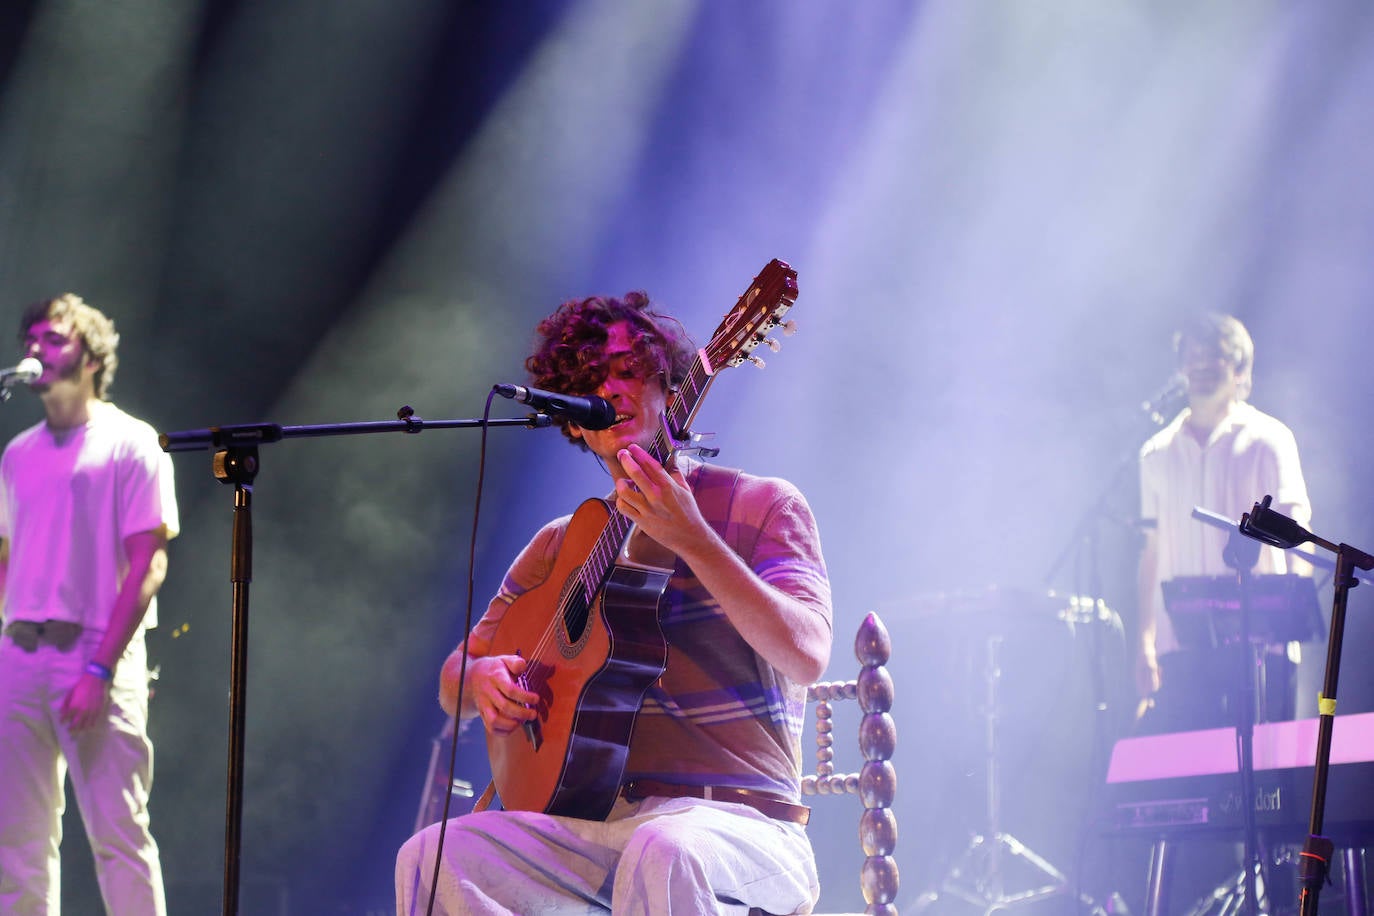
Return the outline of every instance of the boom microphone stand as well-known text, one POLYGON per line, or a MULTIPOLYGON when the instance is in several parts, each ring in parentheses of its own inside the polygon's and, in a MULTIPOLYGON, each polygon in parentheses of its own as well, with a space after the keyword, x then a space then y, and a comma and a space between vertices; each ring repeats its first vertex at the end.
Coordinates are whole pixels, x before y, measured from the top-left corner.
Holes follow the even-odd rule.
POLYGON ((259 470, 258 446, 290 438, 313 438, 386 432, 420 433, 427 428, 467 428, 485 426, 548 427, 551 418, 539 412, 522 419, 423 421, 408 405, 397 411, 398 420, 305 426, 281 426, 273 423, 216 427, 161 434, 158 441, 166 453, 213 449, 212 470, 217 480, 234 486, 231 546, 232 621, 229 748, 222 914, 238 916, 246 709, 248 626, 252 555, 251 499, 253 482, 259 470))
POLYGON ((1239 523, 1239 532, 1264 543, 1286 549, 1309 541, 1336 554, 1336 570, 1333 582, 1334 595, 1323 688, 1319 700, 1319 721, 1309 835, 1301 852, 1299 908, 1301 916, 1316 916, 1319 893, 1326 879, 1335 844, 1322 834, 1326 792, 1346 606, 1349 589, 1358 584, 1352 569, 1374 570, 1374 557, 1347 544, 1337 545, 1311 533, 1291 519, 1271 509, 1272 496, 1266 495, 1239 523))

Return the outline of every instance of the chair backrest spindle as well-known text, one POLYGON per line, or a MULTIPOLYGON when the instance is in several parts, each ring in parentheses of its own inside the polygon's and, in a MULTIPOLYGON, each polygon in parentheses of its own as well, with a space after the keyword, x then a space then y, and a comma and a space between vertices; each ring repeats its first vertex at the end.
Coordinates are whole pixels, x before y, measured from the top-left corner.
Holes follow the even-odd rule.
POLYGON ((892 807, 896 788, 896 773, 891 761, 895 749, 896 731, 891 709, 894 696, 893 681, 886 667, 891 657, 891 639, 879 616, 869 612, 859 628, 855 643, 855 654, 861 666, 856 680, 818 683, 808 689, 808 699, 814 702, 817 750, 816 773, 802 779, 802 793, 808 795, 858 794, 865 807, 859 825, 860 842, 866 857, 860 879, 861 889, 868 906, 865 913, 881 916, 897 916, 894 903, 899 887, 899 874, 893 855, 897 838, 897 825, 892 807), (834 764, 833 701, 856 699, 862 712, 858 729, 858 745, 865 761, 858 773, 836 774, 834 764))

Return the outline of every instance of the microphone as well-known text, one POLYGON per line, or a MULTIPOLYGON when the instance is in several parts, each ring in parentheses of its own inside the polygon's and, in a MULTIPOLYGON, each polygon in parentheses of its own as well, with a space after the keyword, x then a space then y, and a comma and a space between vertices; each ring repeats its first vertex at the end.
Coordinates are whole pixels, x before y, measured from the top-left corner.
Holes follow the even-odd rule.
POLYGON ((33 357, 27 357, 14 367, 0 369, 0 385, 7 387, 19 383, 30 383, 42 375, 43 367, 39 360, 33 357))
POLYGON ((1171 408, 1175 402, 1186 395, 1188 386, 1188 379, 1182 372, 1178 372, 1173 375, 1162 389, 1151 399, 1142 403, 1141 408, 1155 425, 1164 425, 1170 418, 1165 414, 1171 412, 1171 408))
POLYGON ((508 384, 496 384, 492 390, 506 398, 516 399, 554 417, 572 422, 587 430, 602 430, 615 424, 616 411, 609 401, 596 396, 576 396, 553 393, 534 388, 508 384))

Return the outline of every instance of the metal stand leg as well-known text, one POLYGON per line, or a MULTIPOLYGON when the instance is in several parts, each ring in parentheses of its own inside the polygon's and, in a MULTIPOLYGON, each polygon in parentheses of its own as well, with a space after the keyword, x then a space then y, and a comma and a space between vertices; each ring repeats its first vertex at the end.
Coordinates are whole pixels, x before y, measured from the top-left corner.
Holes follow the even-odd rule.
POLYGON ((1169 909, 1169 880, 1171 876, 1172 861, 1176 853, 1175 844, 1170 841, 1161 839, 1152 844, 1146 891, 1145 916, 1166 916, 1169 909))
MULTIPOLYGON (((1267 711, 1291 715, 1290 708, 1267 708, 1265 697, 1272 692, 1284 697, 1297 694, 1292 681, 1294 670, 1290 668, 1270 669, 1270 658, 1263 644, 1249 640, 1245 611, 1245 587, 1242 583, 1242 640, 1231 645, 1245 664, 1243 674, 1227 692, 1229 703, 1239 718, 1236 724, 1240 751, 1241 798, 1255 798, 1252 741, 1254 723, 1268 720, 1267 711), (1279 681, 1274 691, 1269 689, 1271 677, 1279 681)), ((1283 882, 1273 870, 1278 862, 1270 852, 1268 839, 1259 833, 1254 823, 1254 808, 1252 804, 1245 807, 1244 865, 1198 899, 1187 912, 1189 916, 1259 916, 1270 912, 1275 903, 1274 894, 1278 893, 1283 904, 1283 882)), ((1160 906, 1159 913, 1168 907, 1160 906)))
POLYGON ((1236 916, 1246 911, 1247 895, 1247 878, 1253 872, 1256 899, 1256 910, 1261 913, 1268 912, 1265 887, 1261 868, 1256 864, 1250 874, 1244 868, 1196 902, 1186 916, 1236 916))
POLYGON ((1360 847, 1348 847, 1341 852, 1344 868, 1344 886, 1346 897, 1347 913, 1351 916, 1365 916, 1369 913, 1366 892, 1366 873, 1365 850, 1360 847))

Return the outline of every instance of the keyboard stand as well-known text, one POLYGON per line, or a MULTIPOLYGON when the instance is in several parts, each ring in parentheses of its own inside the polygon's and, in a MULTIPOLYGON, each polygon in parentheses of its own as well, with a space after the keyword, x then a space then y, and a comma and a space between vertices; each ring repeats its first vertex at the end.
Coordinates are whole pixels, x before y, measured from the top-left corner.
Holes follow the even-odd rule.
MULTIPOLYGON (((1158 839, 1152 844, 1143 916, 1170 916, 1169 881, 1178 848, 1178 840, 1158 839)), ((1367 857, 1365 847, 1349 846, 1341 850, 1342 871, 1341 882, 1347 916, 1370 916, 1367 889, 1367 857)), ((1213 913, 1225 916, 1239 912, 1245 897, 1245 873, 1242 868, 1230 880, 1195 902, 1187 912, 1188 916, 1208 916, 1213 913)), ((1272 912, 1261 869, 1256 868, 1256 881, 1261 912, 1272 912)))

